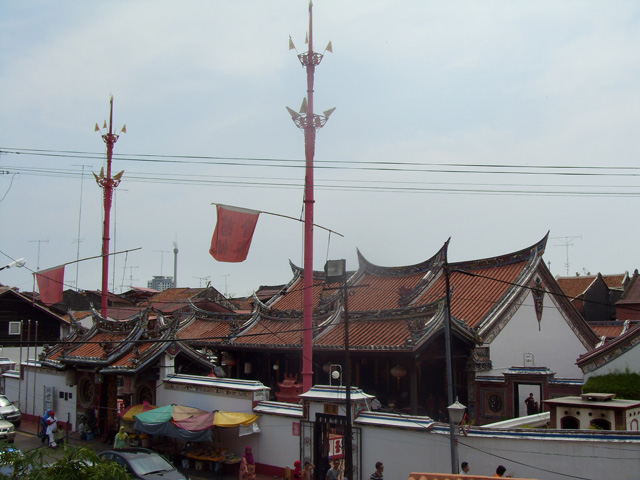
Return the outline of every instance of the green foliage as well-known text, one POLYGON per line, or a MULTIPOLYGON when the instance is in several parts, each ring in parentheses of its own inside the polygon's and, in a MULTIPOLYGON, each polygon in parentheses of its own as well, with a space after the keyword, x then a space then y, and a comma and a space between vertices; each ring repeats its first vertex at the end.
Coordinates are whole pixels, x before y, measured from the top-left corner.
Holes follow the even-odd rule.
POLYGON ((0 474, 0 479, 41 480, 131 480, 132 476, 121 466, 114 462, 107 462, 98 457, 97 453, 90 449, 64 446, 61 459, 58 452, 53 452, 47 449, 41 448, 24 454, 10 450, 9 446, 0 444, 0 465, 14 465, 14 472, 10 475, 0 474))
POLYGON ((583 393, 615 393, 618 399, 640 400, 640 374, 632 372, 627 369, 625 372, 616 371, 610 374, 599 376, 594 376, 590 378, 582 388, 583 393))

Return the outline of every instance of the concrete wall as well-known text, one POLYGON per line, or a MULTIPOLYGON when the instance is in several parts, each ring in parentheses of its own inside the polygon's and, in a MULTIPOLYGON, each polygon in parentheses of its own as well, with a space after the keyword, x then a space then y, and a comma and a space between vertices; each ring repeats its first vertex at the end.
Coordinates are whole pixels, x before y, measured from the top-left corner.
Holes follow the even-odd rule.
POLYGON ((490 353, 493 369, 483 375, 500 375, 509 368, 513 366, 525 366, 546 367, 556 373, 556 379, 583 379, 583 374, 581 370, 575 363, 577 358, 587 351, 570 327, 556 306, 550 295, 544 295, 544 309, 540 329, 536 318, 533 299, 530 293, 523 303, 501 332, 490 345, 490 353), (534 357, 534 365, 524 365, 524 353, 531 353, 534 357))

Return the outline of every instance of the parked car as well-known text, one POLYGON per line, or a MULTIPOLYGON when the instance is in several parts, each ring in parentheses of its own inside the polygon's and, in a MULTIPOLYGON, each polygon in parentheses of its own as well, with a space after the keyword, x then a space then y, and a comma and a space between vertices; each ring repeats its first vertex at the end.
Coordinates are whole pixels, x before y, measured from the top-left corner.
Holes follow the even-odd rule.
POLYGON ((6 396, 0 394, 0 416, 1 418, 10 422, 17 428, 20 426, 21 421, 22 417, 20 409, 13 404, 6 396))
POLYGON ((14 443, 15 438, 16 434, 15 426, 11 422, 4 420, 0 420, 0 441, 5 441, 10 443, 14 443))
POLYGON ((128 448, 124 449, 103 451, 99 455, 102 459, 114 461, 123 466, 137 479, 152 480, 190 480, 187 476, 178 471, 174 465, 156 452, 145 448, 128 448))

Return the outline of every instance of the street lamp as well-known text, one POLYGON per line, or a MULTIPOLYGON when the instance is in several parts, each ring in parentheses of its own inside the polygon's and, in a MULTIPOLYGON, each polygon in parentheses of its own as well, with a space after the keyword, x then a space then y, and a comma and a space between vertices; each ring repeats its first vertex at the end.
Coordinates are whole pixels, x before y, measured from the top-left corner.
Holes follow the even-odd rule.
POLYGON ((462 404, 456 399, 455 402, 447 407, 449 415, 452 456, 452 473, 457 474, 459 473, 459 467, 457 446, 456 439, 456 430, 463 419, 466 408, 466 406, 462 404))
POLYGON ((17 268, 24 267, 27 261, 23 258, 18 258, 20 259, 15 260, 4 266, 0 267, 0 271, 1 270, 7 269, 15 267, 17 268))

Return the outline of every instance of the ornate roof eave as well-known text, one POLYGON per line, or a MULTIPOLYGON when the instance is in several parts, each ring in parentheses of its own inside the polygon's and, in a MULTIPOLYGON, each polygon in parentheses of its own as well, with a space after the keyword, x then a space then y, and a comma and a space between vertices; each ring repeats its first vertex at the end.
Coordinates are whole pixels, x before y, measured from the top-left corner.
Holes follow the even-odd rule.
POLYGON ((530 247, 508 254, 497 257, 492 257, 470 262, 462 262, 451 264, 452 269, 461 271, 504 266, 514 263, 527 262, 509 288, 479 323, 476 330, 485 343, 490 343, 495 338, 513 315, 529 292, 528 285, 537 274, 538 266, 542 263, 542 257, 549 233, 548 231, 544 238, 530 247))
POLYGON ((463 270, 468 269, 474 269, 491 268, 521 262, 528 259, 530 264, 535 260, 541 258, 545 250, 549 235, 548 231, 542 239, 531 246, 518 251, 498 256, 475 260, 452 263, 449 264, 451 268, 463 270))
MULTIPOLYGON (((349 345, 353 351, 385 351, 408 352, 418 352, 440 331, 444 328, 444 299, 441 300, 420 306, 380 311, 373 313, 369 311, 357 312, 349 312, 349 322, 354 322, 370 320, 390 321, 389 320, 405 321, 408 325, 411 335, 403 345, 381 345, 361 346, 349 345)), ((465 323, 452 317, 452 330, 458 332, 460 336, 467 339, 471 343, 477 343, 475 332, 466 327, 465 323)), ((336 328, 340 328, 344 325, 341 321, 343 311, 341 307, 326 323, 320 326, 324 327, 318 338, 336 328)), ((313 347, 325 351, 344 349, 342 345, 332 345, 322 346, 318 345, 313 347)))
MULTIPOLYGON (((415 352, 418 353, 425 349, 438 334, 445 329, 446 315, 446 307, 436 313, 427 323, 424 333, 420 339, 415 342, 415 352)), ((451 333, 465 340, 471 345, 477 345, 482 342, 475 331, 466 326, 466 322, 451 316, 451 333)))
MULTIPOLYGON (((260 300, 256 292, 253 292, 252 296, 253 300, 253 314, 268 312, 271 310, 271 307, 267 304, 260 300)), ((281 296, 281 292, 280 292, 275 296, 281 296)))
POLYGON ((448 239, 435 255, 425 261, 412 265, 396 267, 385 267, 373 264, 366 259, 359 249, 357 251, 359 266, 358 270, 368 274, 379 276, 399 276, 412 275, 428 271, 443 264, 445 259, 450 239, 448 239))
POLYGON ((542 277, 546 287, 546 291, 558 308, 566 314, 568 318, 563 315, 571 329, 588 351, 594 348, 599 343, 600 339, 596 333, 589 325, 577 309, 573 302, 566 296, 543 261, 538 266, 537 273, 542 277))
MULTIPOLYGON (((64 352, 67 350, 71 350, 79 344, 92 341, 96 334, 103 333, 126 334, 130 325, 123 331, 119 331, 104 327, 109 324, 115 324, 120 322, 110 320, 105 320, 101 315, 97 323, 94 316, 94 326, 83 336, 74 338, 72 342, 65 340, 54 349, 48 356, 59 351, 61 356, 55 361, 63 365, 86 365, 98 368, 113 363, 126 354, 133 346, 134 342, 140 338, 145 332, 145 328, 147 324, 150 308, 141 313, 141 319, 136 319, 137 323, 134 328, 129 331, 127 336, 115 346, 110 347, 106 350, 107 356, 95 357, 78 356, 64 352)), ((128 320, 121 323, 129 324, 135 320, 128 320)), ((51 363, 51 361, 45 359, 44 362, 51 363)))
POLYGON ((139 325, 141 320, 147 316, 148 316, 148 309, 140 312, 131 319, 127 320, 115 320, 107 318, 105 319, 91 304, 90 308, 92 312, 92 318, 94 326, 90 331, 96 329, 102 332, 119 333, 124 333, 128 331, 134 331, 139 325))
POLYGON ((291 287, 303 277, 303 269, 297 266, 289 259, 290 268, 292 269, 293 276, 291 280, 275 295, 274 295, 267 301, 266 305, 268 308, 279 300, 288 292, 291 287))

